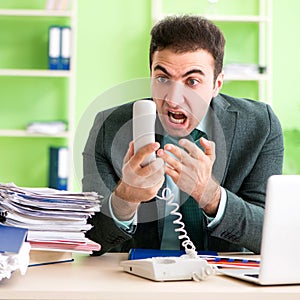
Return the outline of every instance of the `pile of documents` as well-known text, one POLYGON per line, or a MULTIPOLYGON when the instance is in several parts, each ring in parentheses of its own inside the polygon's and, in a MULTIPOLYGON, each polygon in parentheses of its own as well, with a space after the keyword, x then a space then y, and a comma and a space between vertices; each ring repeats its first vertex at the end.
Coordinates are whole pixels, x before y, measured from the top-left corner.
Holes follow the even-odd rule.
POLYGON ((255 75, 259 74, 259 66, 255 64, 239 63, 230 63, 224 66, 224 71, 226 75, 255 75))
POLYGON ((65 132, 67 128, 66 123, 61 121, 50 121, 48 122, 33 122, 28 124, 26 130, 30 133, 44 134, 53 135, 65 132))
POLYGON ((27 230, 20 228, 7 226, 0 224, 0 281, 5 278, 10 278, 12 273, 17 270, 19 270, 23 276, 26 272, 29 261, 30 244, 25 241, 27 234, 27 230))
POLYGON ((0 184, 0 211, 2 211, 2 224, 28 229, 27 241, 30 243, 31 249, 42 250, 64 251, 90 253, 100 250, 100 245, 86 238, 84 233, 92 227, 87 221, 88 218, 100 210, 100 202, 101 196, 94 192, 80 193, 71 193, 67 191, 61 191, 54 189, 44 188, 21 188, 13 184, 0 184))

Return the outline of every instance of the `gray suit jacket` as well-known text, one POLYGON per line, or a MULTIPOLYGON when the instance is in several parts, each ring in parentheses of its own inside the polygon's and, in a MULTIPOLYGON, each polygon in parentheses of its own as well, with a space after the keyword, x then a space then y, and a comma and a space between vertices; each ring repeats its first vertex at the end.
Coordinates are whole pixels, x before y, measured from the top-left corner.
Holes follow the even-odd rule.
MULTIPOLYGON (((213 125, 208 137, 216 143, 216 159, 213 170, 214 176, 226 190, 227 196, 227 202, 224 214, 219 224, 213 228, 208 228, 204 218, 203 227, 204 232, 203 239, 204 250, 227 251, 242 251, 246 249, 259 254, 260 249, 265 201, 266 182, 269 176, 282 173, 283 151, 283 138, 280 123, 269 105, 259 102, 246 99, 239 99, 220 94, 212 100, 210 109, 213 119, 213 125)), ((82 182, 84 191, 95 191, 104 196, 101 211, 90 220, 94 227, 86 234, 89 238, 101 244, 102 248, 96 255, 111 251, 127 251, 131 248, 145 248, 160 249, 163 226, 163 209, 155 198, 149 203, 141 205, 138 212, 139 220, 135 233, 128 233, 116 226, 110 215, 107 203, 109 197, 120 179, 124 155, 132 138, 132 102, 97 114, 83 153, 84 176, 82 182)), ((157 134, 156 139, 160 142, 162 134, 157 134)), ((161 130, 159 122, 157 122, 157 133, 161 130)))

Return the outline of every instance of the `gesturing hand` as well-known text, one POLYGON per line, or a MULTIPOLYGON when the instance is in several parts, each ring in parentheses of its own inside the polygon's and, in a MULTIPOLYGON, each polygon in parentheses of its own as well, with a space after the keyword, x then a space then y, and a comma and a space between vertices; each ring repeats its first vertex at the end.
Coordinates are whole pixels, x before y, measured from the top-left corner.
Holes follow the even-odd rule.
POLYGON ((175 184, 184 192, 192 196, 196 200, 200 207, 205 208, 207 207, 209 214, 214 214, 218 206, 220 197, 220 188, 212 178, 212 169, 215 159, 215 144, 201 137, 200 142, 204 150, 202 151, 198 146, 186 139, 180 139, 179 144, 183 149, 172 144, 166 144, 163 151, 161 148, 157 153, 166 163, 165 171, 171 177, 175 184))

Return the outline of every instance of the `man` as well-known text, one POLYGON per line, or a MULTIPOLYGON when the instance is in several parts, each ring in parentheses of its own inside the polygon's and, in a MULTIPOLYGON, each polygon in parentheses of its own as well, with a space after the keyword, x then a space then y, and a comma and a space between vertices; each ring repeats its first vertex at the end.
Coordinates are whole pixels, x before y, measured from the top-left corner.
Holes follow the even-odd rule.
POLYGON ((147 145, 134 154, 134 146, 132 140, 132 103, 127 104, 99 113, 96 118, 84 151, 84 168, 83 191, 96 191, 104 196, 101 211, 90 220, 94 227, 87 233, 88 237, 101 244, 102 248, 97 254, 102 254, 108 251, 127 251, 131 248, 178 249, 181 245, 175 232, 174 218, 170 215, 168 205, 158 197, 164 187, 169 187, 174 194, 175 200, 180 205, 188 235, 198 250, 233 251, 249 250, 259 254, 260 248, 265 200, 266 183, 269 176, 282 173, 283 149, 283 141, 281 127, 277 118, 270 107, 264 103, 243 99, 237 99, 219 93, 223 82, 222 72, 225 40, 219 29, 212 22, 197 16, 179 16, 166 18, 154 26, 151 32, 150 59, 150 68, 152 83, 152 96, 157 108, 156 142, 147 145), (141 167, 142 161, 154 150, 158 157, 148 165, 141 167), (203 136, 194 141, 189 137, 195 132, 203 136))

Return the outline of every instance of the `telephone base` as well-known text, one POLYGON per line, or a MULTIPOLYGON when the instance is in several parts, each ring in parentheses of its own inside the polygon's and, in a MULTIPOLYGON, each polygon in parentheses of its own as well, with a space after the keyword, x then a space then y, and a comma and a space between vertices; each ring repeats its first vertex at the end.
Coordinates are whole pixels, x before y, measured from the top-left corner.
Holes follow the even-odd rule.
POLYGON ((155 281, 171 281, 194 280, 200 280, 204 279, 213 273, 211 266, 209 266, 206 260, 199 258, 177 257, 156 257, 152 258, 148 258, 142 259, 121 261, 120 265, 124 271, 129 273, 135 275, 155 281))

